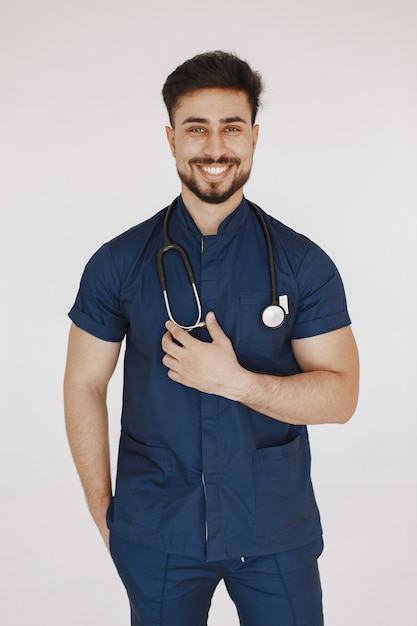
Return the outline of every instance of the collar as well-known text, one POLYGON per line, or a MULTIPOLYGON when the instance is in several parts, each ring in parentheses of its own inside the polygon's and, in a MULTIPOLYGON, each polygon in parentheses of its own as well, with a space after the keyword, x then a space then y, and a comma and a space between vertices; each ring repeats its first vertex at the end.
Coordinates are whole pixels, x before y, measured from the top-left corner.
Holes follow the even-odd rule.
MULTIPOLYGON (((245 222, 250 210, 246 199, 244 196, 241 202, 236 209, 223 220, 219 226, 217 235, 224 234, 230 232, 234 232, 245 222)), ((178 219, 182 226, 193 232, 201 237, 201 233, 184 203, 182 196, 181 195, 177 198, 177 202, 174 211, 178 215, 178 219)))

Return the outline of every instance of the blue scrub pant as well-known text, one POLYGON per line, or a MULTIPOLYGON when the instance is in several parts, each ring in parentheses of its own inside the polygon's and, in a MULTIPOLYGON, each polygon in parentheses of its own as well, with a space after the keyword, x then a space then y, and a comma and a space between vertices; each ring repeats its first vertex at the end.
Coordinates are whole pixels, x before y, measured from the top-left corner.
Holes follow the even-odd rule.
POLYGON ((322 549, 322 540, 291 551, 266 556, 237 558, 229 560, 212 562, 160 552, 125 541, 115 533, 111 533, 110 542, 112 556, 128 595, 131 608, 131 626, 206 626, 211 601, 214 591, 220 580, 224 580, 227 590, 237 609, 241 626, 323 626, 321 589, 317 561, 322 549))

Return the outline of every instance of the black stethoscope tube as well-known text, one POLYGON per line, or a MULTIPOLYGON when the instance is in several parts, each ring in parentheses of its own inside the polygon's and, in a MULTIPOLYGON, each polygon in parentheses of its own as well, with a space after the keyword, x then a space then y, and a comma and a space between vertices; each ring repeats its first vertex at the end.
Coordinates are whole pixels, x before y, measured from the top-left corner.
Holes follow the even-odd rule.
POLYGON ((268 264, 270 276, 271 296, 271 305, 279 305, 276 284, 276 276, 274 260, 273 253, 271 237, 264 218, 258 206, 247 200, 249 206, 251 207, 258 219, 262 227, 265 238, 267 250, 268 260, 268 264))

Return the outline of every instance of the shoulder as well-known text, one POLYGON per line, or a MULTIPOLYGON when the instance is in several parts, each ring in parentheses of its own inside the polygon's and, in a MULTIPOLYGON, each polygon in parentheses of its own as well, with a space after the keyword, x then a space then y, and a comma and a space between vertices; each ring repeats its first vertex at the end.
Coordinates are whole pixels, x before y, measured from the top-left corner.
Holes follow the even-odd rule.
POLYGON ((314 264, 321 263, 333 265, 333 262, 324 250, 320 246, 305 235, 296 231, 269 214, 262 209, 260 209, 263 217, 268 228, 275 252, 280 256, 284 256, 296 273, 304 266, 308 267, 309 265, 314 264))
POLYGON ((150 241, 159 237, 162 232, 162 224, 166 211, 166 207, 150 218, 134 226, 105 243, 103 247, 107 248, 111 254, 117 256, 124 255, 128 255, 133 252, 135 255, 140 250, 150 241))
POLYGON ((166 208, 157 213, 149 219, 134 226, 106 242, 93 254, 86 267, 93 267, 97 270, 108 271, 115 271, 121 279, 133 264, 139 260, 146 254, 149 244, 153 244, 155 247, 159 245, 159 241, 162 236, 162 226, 166 208))

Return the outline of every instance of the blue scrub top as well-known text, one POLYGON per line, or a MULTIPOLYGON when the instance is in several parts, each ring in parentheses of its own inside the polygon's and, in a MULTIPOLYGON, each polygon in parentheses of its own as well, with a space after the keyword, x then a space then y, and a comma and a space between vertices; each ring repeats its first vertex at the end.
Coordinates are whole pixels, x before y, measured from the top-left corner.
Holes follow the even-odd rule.
MULTIPOLYGON (((278 552, 301 546, 321 536, 320 518, 310 479, 310 456, 307 429, 274 420, 233 401, 214 395, 201 393, 170 380, 162 360, 161 340, 167 315, 157 273, 156 255, 163 242, 162 227, 166 209, 102 246, 88 262, 70 318, 79 327, 105 341, 126 340, 122 422, 115 494, 108 512, 109 528, 127 539, 163 551, 213 560, 278 552)), ((270 303, 270 276, 264 235, 258 220, 245 199, 221 224, 216 235, 202 236, 180 197, 168 225, 171 239, 185 248, 193 266, 204 315, 212 309, 227 336, 231 339, 240 364, 253 371, 284 376, 301 372, 291 349, 291 340, 329 332, 350 324, 342 282, 334 264, 318 246, 264 213, 273 244, 278 293, 289 296, 289 316, 279 329, 266 328, 261 321, 262 310, 270 303)), ((171 252, 164 257, 171 310, 178 324, 193 325, 197 316, 193 293, 177 253, 171 252)), ((205 342, 210 340, 206 329, 198 329, 192 333, 205 342)))

